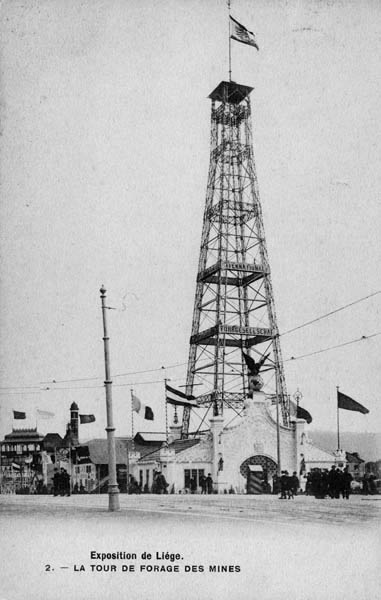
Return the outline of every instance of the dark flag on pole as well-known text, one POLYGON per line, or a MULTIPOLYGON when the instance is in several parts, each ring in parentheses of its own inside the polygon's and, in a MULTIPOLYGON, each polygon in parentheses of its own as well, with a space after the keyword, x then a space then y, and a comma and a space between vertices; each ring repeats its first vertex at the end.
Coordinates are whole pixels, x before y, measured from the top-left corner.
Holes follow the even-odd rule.
POLYGON ((141 416, 143 416, 143 411, 144 413, 144 418, 147 420, 154 420, 154 414, 151 408, 151 407, 148 406, 142 403, 138 397, 132 392, 132 411, 133 411, 139 414, 141 410, 142 412, 141 416))
POLYGON ((312 421, 312 417, 310 413, 305 409, 298 405, 297 408, 297 418, 300 419, 304 419, 309 425, 312 421))
POLYGON ((150 420, 153 421, 154 419, 154 414, 152 410, 149 406, 145 406, 145 412, 144 417, 146 420, 150 420))
POLYGON ((26 414, 25 412, 17 411, 13 410, 13 418, 16 419, 26 419, 26 414))
POLYGON ((338 408, 353 411, 359 412, 363 414, 369 413, 368 409, 359 403, 348 396, 338 391, 337 394, 338 408))
POLYGON ((192 395, 188 395, 166 384, 166 401, 170 404, 177 406, 192 407, 197 408, 198 406, 196 403, 192 402, 196 398, 192 395))
POLYGON ((94 415, 84 415, 81 414, 79 415, 80 419, 80 424, 88 424, 94 422, 96 420, 94 415))
POLYGON ((254 33, 248 30, 247 28, 230 16, 230 20, 231 32, 230 37, 235 40, 242 43, 252 46, 259 50, 255 37, 254 33))

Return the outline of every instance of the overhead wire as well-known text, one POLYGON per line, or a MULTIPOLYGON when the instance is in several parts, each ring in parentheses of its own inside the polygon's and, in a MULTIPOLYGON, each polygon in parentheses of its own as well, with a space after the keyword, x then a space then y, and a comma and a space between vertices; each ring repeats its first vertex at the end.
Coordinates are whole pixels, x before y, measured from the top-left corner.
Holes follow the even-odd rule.
MULTIPOLYGON (((381 289, 368 295, 342 306, 293 328, 279 334, 281 337, 312 324, 359 303, 377 295, 381 293, 381 289)), ((283 362, 295 360, 337 348, 379 335, 379 332, 368 336, 363 336, 360 338, 334 346, 296 357, 292 357, 283 362)), ((97 380, 102 380, 101 376, 89 377, 61 380, 52 380, 40 382, 40 385, 48 385, 55 384, 97 380)), ((156 367, 158 368, 136 371, 132 371, 113 375, 113 378, 128 376, 161 371, 163 367, 156 367)), ((3 392, 2 391, 23 389, 46 391, 35 385, 33 386, 10 386, 4 387, 0 386, 0 396, 3 392)), ((157 383, 157 381, 152 382, 140 382, 121 384, 114 384, 115 386, 141 385, 152 383, 157 383)), ((177 363, 164 367, 167 369, 176 368, 180 366, 184 366, 188 363, 185 362, 181 363, 177 363)), ((90 387, 83 386, 74 388, 50 388, 53 389, 90 389, 90 387)), ((103 387, 103 385, 98 386, 90 386, 93 387, 103 387)), ((37 392, 26 392, 29 393, 39 393, 37 392)))
POLYGON ((381 290, 380 290, 373 293, 352 302, 343 306, 333 310, 321 316, 311 320, 298 326, 279 334, 280 336, 284 336, 290 333, 317 322, 334 314, 363 301, 381 293, 381 290))

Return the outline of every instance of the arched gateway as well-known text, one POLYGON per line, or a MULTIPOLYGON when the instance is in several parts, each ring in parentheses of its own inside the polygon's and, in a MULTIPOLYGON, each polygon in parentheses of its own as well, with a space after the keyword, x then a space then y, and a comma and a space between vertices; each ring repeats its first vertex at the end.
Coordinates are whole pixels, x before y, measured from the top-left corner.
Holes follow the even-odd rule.
POLYGON ((276 462, 272 459, 266 456, 262 455, 255 455, 247 459, 241 464, 240 468, 240 472, 247 481, 248 474, 248 470, 249 465, 259 465, 263 468, 263 472, 265 480, 270 481, 277 471, 277 466, 276 462))

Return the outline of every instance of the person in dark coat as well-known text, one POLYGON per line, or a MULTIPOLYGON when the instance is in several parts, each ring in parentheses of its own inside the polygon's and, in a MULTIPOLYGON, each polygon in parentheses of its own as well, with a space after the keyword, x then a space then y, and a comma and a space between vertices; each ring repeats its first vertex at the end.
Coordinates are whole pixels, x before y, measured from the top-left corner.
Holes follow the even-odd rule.
POLYGON ((167 489, 169 485, 166 480, 164 475, 160 472, 158 474, 158 483, 159 493, 162 494, 166 494, 168 493, 167 489))
POLYGON ((328 491, 329 495, 332 499, 335 498, 337 483, 336 467, 333 464, 328 474, 328 491))
POLYGON ((206 494, 207 492, 207 483, 205 475, 201 475, 200 480, 201 494, 206 494))
POLYGON ((350 495, 351 491, 351 483, 353 479, 352 475, 350 474, 348 466, 346 466, 342 475, 342 480, 343 498, 348 499, 350 495))
POLYGON ((340 494, 344 495, 343 494, 343 472, 338 468, 336 469, 335 488, 335 498, 340 498, 340 494))
POLYGON ((312 493, 312 483, 311 474, 309 471, 306 476, 306 486, 305 491, 306 495, 311 495, 312 493))
POLYGON ((323 469, 323 470, 321 474, 321 497, 324 498, 328 495, 329 487, 329 474, 327 469, 323 469))
POLYGON ((287 499, 288 475, 287 477, 287 471, 281 471, 281 475, 279 479, 280 489, 280 499, 287 499))
POLYGON ((293 494, 294 496, 298 494, 300 483, 299 484, 299 479, 296 472, 293 472, 293 474, 291 478, 291 483, 293 494))
POLYGON ((368 472, 366 472, 363 477, 362 482, 362 490, 365 495, 368 495, 370 492, 369 480, 370 476, 368 472))
POLYGON ((213 480, 210 473, 208 473, 208 475, 206 479, 207 492, 208 494, 212 494, 213 490, 213 480))
POLYGON ((292 476, 289 475, 288 471, 285 471, 286 479, 286 489, 287 497, 288 499, 292 499, 294 498, 293 487, 293 480, 292 476))
POLYGON ((70 488, 70 476, 64 468, 61 468, 61 471, 59 477, 59 482, 60 494, 61 496, 65 496, 65 495, 69 496, 71 495, 70 488))
POLYGON ((315 498, 321 498, 321 472, 319 468, 314 468, 311 474, 311 491, 315 498))
POLYGON ((190 479, 190 486, 191 494, 195 494, 197 491, 197 482, 195 478, 194 477, 190 479))
POLYGON ((53 482, 53 495, 57 497, 60 491, 60 476, 59 472, 57 468, 54 469, 53 482))

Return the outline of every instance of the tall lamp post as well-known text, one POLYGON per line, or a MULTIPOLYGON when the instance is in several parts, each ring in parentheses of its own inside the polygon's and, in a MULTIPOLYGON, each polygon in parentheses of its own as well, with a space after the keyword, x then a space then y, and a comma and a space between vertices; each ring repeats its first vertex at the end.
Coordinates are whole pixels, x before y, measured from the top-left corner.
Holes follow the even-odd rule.
POLYGON ((115 428, 113 424, 112 397, 112 392, 111 388, 112 384, 110 373, 109 338, 107 334, 106 307, 105 303, 106 295, 106 290, 103 285, 100 290, 102 307, 103 326, 104 336, 105 376, 106 410, 107 412, 107 426, 106 428, 108 444, 108 460, 109 482, 108 486, 109 502, 109 511, 115 511, 120 510, 119 491, 116 474, 116 461, 115 440, 114 436, 115 428))

